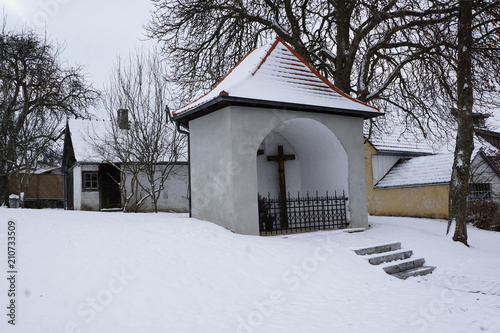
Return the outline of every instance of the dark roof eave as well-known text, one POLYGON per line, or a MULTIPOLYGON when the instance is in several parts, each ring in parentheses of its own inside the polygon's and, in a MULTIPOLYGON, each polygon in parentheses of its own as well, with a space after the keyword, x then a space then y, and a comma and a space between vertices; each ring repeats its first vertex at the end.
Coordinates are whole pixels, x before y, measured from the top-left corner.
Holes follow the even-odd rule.
MULTIPOLYGON (((162 161, 158 162, 153 163, 156 165, 187 165, 189 161, 162 161)), ((86 160, 88 161, 78 161, 74 164, 77 165, 94 165, 109 164, 111 163, 107 161, 90 161, 86 160)), ((115 162, 110 162, 112 163, 117 165, 126 164, 139 164, 142 162, 125 162, 113 161, 115 162)))
POLYGON ((437 182, 433 183, 423 183, 415 184, 395 185, 386 186, 380 185, 375 185, 374 188, 376 190, 390 189, 405 188, 420 187, 431 186, 448 185, 451 183, 449 182, 437 182))
POLYGON ((485 160, 488 165, 494 172, 499 178, 500 176, 500 171, 489 157, 481 150, 480 149, 479 154, 484 160, 485 160))
POLYGON ((402 156, 415 157, 426 156, 435 155, 434 153, 430 152, 425 152, 407 151, 403 149, 399 150, 385 150, 383 149, 379 150, 375 147, 376 150, 378 155, 391 156, 402 156))
POLYGON ((293 103, 263 100, 229 96, 217 96, 217 97, 188 111, 172 117, 174 121, 187 122, 230 105, 249 106, 268 108, 274 108, 287 110, 311 112, 332 114, 349 116, 354 117, 361 117, 365 119, 368 119, 384 115, 384 113, 376 111, 366 111, 343 109, 341 108, 325 107, 293 103))

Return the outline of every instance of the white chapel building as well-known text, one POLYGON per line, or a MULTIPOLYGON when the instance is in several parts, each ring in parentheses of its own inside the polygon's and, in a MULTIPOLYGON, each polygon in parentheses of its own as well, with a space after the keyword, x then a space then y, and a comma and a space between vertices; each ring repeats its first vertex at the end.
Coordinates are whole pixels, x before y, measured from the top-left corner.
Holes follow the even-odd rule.
POLYGON ((180 109, 172 111, 172 116, 182 130, 189 133, 190 188, 192 217, 213 222, 240 234, 259 235, 325 229, 336 227, 368 227, 363 144, 363 120, 382 115, 380 111, 345 94, 328 81, 281 39, 277 39, 253 51, 237 65, 207 94, 180 109), (318 204, 330 207, 318 213, 318 204))

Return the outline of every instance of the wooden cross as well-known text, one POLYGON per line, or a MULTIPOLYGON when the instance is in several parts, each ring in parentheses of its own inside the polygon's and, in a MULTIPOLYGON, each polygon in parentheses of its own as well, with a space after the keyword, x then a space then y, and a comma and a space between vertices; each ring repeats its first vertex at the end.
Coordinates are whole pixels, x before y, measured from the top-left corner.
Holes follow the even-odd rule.
POLYGON ((284 155, 283 146, 278 146, 278 155, 274 156, 268 156, 266 160, 278 163, 278 176, 280 196, 281 226, 283 228, 288 228, 288 218, 286 200, 286 191, 285 170, 284 163, 290 160, 295 160, 295 155, 284 155))

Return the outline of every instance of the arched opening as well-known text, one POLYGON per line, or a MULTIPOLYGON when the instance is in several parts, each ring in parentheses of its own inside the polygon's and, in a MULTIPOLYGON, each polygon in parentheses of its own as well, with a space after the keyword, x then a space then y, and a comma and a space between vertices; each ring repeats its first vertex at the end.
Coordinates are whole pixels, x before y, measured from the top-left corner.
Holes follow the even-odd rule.
POLYGON ((312 229, 328 229, 347 226, 348 220, 346 202, 348 195, 348 159, 347 154, 341 142, 331 130, 316 120, 301 118, 286 121, 273 129, 263 140, 258 150, 257 163, 259 201, 259 216, 261 233, 283 229, 312 229))

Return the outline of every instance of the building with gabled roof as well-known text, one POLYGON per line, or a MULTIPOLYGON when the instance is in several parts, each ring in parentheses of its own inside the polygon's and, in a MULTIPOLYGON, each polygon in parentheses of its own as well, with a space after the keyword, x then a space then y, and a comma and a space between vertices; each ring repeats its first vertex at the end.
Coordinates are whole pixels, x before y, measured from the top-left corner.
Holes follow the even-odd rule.
POLYGON ((393 166, 387 174, 375 184, 375 188, 380 189, 399 187, 404 187, 432 185, 440 185, 449 184, 451 177, 451 166, 453 163, 453 154, 441 154, 404 158, 399 159, 397 163, 393 166))
POLYGON ((311 230, 332 227, 310 222, 318 217, 309 211, 293 214, 291 204, 301 202, 298 197, 317 192, 321 195, 343 193, 343 208, 337 214, 326 212, 321 218, 328 218, 336 214, 345 219, 342 226, 367 227, 366 195, 363 162, 363 120, 381 115, 379 110, 354 99, 337 89, 281 39, 277 38, 272 42, 252 51, 221 80, 211 91, 180 109, 171 112, 181 131, 189 132, 191 211, 193 217, 214 222, 238 233, 258 235, 276 231, 311 230), (270 202, 279 202, 275 211, 271 211, 270 202), (263 225, 265 218, 268 223, 263 225))
MULTIPOLYGON (((454 156, 452 152, 445 150, 437 152, 430 146, 422 136, 411 134, 401 134, 402 130, 395 128, 393 133, 365 140, 365 159, 368 209, 371 215, 386 215, 443 218, 449 218, 449 186, 451 179, 454 156)), ((497 162, 500 150, 492 144, 500 134, 494 132, 476 129, 475 146, 471 161, 471 199, 492 198, 500 194, 500 174, 497 162), (487 140, 482 136, 488 136, 487 140)))
MULTIPOLYGON (((70 210, 121 210, 125 208, 130 210, 147 211, 152 211, 152 204, 139 184, 148 185, 148 178, 143 171, 131 173, 132 168, 104 148, 100 154, 95 147, 100 144, 105 145, 103 140, 108 134, 110 121, 101 119, 79 119, 68 119, 66 125, 62 161, 62 171, 64 175, 64 208, 70 210), (133 208, 124 207, 123 194, 120 189, 120 182, 126 185, 130 206, 140 201, 140 209, 138 204, 133 208), (103 152, 110 156, 103 156, 103 152)), ((187 161, 159 161, 154 164, 163 169, 168 164, 173 166, 173 170, 167 180, 162 186, 158 202, 158 210, 165 211, 187 212, 188 208, 187 189, 187 161)), ((127 164, 134 164, 132 160, 127 164)))

